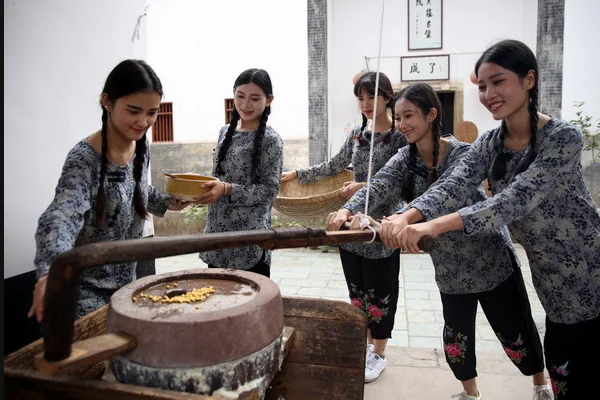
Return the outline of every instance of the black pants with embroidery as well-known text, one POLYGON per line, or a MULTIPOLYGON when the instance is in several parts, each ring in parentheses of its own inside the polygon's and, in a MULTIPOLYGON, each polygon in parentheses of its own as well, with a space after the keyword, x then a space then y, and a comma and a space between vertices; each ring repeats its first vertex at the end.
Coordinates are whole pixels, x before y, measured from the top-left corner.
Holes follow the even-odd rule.
POLYGON ((352 304, 365 312, 368 317, 368 325, 373 339, 389 339, 393 330, 399 292, 399 282, 400 260, 399 251, 394 251, 389 257, 380 259, 369 259, 340 248, 340 254, 342 265, 352 304))
POLYGON ((506 354, 523 374, 529 376, 543 371, 544 365, 543 354, 540 337, 532 317, 530 306, 520 268, 516 268, 512 275, 494 289, 481 293, 454 295, 441 293, 445 325, 443 331, 444 348, 446 359, 456 378, 463 381, 477 377, 475 348, 476 322, 477 305, 480 304, 483 311, 494 332, 498 338, 506 354))
POLYGON ((596 381, 599 376, 598 362, 600 358, 600 346, 597 342, 600 338, 600 315, 593 319, 573 324, 563 324, 555 323, 546 318, 546 331, 544 339, 544 347, 546 359, 546 366, 549 374, 556 399, 600 399, 600 385, 596 381))

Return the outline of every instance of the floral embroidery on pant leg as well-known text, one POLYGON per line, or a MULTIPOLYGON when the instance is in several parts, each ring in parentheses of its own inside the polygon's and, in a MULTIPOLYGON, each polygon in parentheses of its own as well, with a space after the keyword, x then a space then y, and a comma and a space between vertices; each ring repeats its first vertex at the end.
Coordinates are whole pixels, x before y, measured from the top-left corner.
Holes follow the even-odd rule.
POLYGON ((445 352, 448 360, 452 363, 459 363, 464 364, 465 360, 465 355, 467 347, 467 336, 459 332, 455 334, 452 328, 445 326, 444 333, 445 352))
MULTIPOLYGON (((567 383, 563 381, 557 381, 555 378, 551 376, 552 389, 555 394, 566 394, 567 390, 567 383)), ((563 365, 556 367, 551 362, 551 372, 554 374, 566 377, 569 375, 570 371, 568 367, 569 362, 567 360, 563 365)))
POLYGON ((567 390, 566 386, 566 382, 562 381, 557 381, 553 378, 551 378, 551 383, 554 394, 566 394, 567 390))
POLYGON ((365 292, 356 288, 355 284, 351 284, 351 291, 350 296, 352 305, 362 310, 367 314, 369 323, 373 322, 377 323, 381 322, 382 318, 388 314, 389 310, 389 299, 390 295, 388 295, 384 298, 377 298, 374 293, 374 289, 370 289, 369 291, 365 292))
POLYGON ((513 342, 509 340, 504 339, 500 333, 496 332, 496 335, 501 342, 504 350, 507 355, 513 363, 517 364, 521 363, 522 359, 526 356, 527 350, 522 339, 520 333, 516 341, 513 342))

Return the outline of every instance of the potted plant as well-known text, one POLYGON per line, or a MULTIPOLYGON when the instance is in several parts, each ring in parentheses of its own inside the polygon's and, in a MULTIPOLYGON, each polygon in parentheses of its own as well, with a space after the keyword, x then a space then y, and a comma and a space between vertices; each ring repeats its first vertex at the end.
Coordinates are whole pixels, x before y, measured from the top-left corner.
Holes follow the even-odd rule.
POLYGON ((199 204, 192 204, 181 210, 180 215, 180 225, 178 230, 178 234, 186 234, 203 233, 205 228, 207 213, 207 206, 199 204))

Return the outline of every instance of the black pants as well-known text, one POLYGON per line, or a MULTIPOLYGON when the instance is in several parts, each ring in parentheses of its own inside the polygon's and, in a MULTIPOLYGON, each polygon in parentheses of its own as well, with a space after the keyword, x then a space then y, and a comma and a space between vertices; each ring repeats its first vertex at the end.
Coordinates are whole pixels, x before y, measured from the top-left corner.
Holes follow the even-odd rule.
MULTIPOLYGON (((156 274, 155 259, 151 259, 149 260, 141 260, 137 262, 136 267, 136 279, 140 279, 140 278, 156 274)), ((143 239, 152 238, 155 236, 151 235, 143 238, 143 239)))
POLYGON ((389 339, 393 330, 399 292, 399 278, 400 264, 399 251, 394 251, 389 257, 381 259, 370 259, 362 257, 340 248, 340 255, 344 273, 348 287, 350 298, 353 305, 363 310, 368 315, 368 325, 373 339, 389 339))
POLYGON ((543 352, 539 335, 531 314, 530 304, 526 292, 521 270, 517 267, 512 275, 494 289, 484 292, 472 294, 453 295, 441 293, 445 324, 443 332, 444 347, 446 359, 456 378, 465 381, 476 377, 475 326, 477 307, 479 303, 507 355, 513 363, 525 375, 529 376, 542 371, 544 367, 543 352))
POLYGON ((544 347, 546 359, 546 366, 551 379, 552 385, 555 395, 555 399, 600 399, 600 385, 596 381, 599 377, 598 361, 600 360, 600 348, 598 342, 600 338, 600 315, 591 320, 573 324, 561 324, 555 323, 546 318, 546 331, 544 339, 544 347))
MULTIPOLYGON (((266 277, 270 278, 270 265, 266 263, 265 262, 265 253, 264 251, 260 261, 255 265, 249 269, 245 270, 247 271, 257 273, 266 277)), ((222 268, 212 265, 208 265, 208 268, 222 268)))

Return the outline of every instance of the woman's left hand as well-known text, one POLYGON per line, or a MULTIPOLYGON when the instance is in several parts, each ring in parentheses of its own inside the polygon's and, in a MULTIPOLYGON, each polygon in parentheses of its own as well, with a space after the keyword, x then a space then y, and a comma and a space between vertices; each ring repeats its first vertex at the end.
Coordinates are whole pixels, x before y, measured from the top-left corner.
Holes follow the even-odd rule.
POLYGON ((412 253, 419 253, 418 241, 425 236, 429 236, 434 237, 434 231, 433 226, 431 222, 422 222, 424 223, 419 223, 408 225, 399 233, 398 238, 398 242, 400 243, 400 247, 407 252, 412 253))
POLYGON ((326 220, 326 231, 338 231, 348 220, 352 214, 348 209, 341 209, 334 212, 329 213, 326 220))
POLYGON ((173 211, 180 211, 189 205, 194 203, 196 202, 190 201, 184 201, 174 197, 172 197, 168 207, 168 210, 173 211))
POLYGON ((357 214, 351 217, 350 223, 349 230, 359 230, 366 229, 361 226, 361 224, 364 217, 368 220, 370 226, 377 228, 381 227, 379 222, 378 222, 370 216, 369 215, 365 215, 361 213, 357 213, 357 214))
POLYGON ((362 182, 348 181, 344 183, 344 187, 342 193, 342 197, 347 200, 351 198, 356 192, 365 186, 365 183, 362 182))

